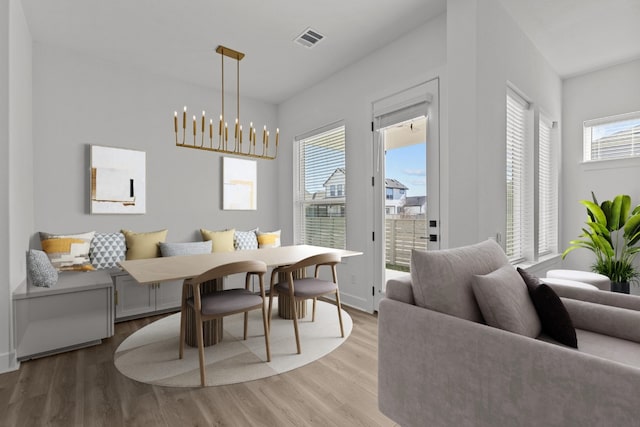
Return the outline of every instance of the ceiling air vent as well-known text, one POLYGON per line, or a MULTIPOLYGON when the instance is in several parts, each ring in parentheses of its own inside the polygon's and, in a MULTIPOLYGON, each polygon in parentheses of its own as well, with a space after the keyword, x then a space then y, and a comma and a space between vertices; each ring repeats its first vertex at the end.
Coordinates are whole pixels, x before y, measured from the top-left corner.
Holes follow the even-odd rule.
POLYGON ((294 41, 299 44, 305 47, 310 48, 314 46, 325 37, 315 30, 311 28, 307 28, 304 32, 299 35, 294 41))

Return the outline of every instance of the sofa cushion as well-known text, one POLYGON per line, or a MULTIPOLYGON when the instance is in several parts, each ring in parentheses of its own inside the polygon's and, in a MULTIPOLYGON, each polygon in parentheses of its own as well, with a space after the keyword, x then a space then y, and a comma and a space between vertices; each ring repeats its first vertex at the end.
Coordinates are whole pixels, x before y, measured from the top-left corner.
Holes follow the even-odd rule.
POLYGON ((128 230, 121 230, 125 237, 127 249, 126 255, 126 259, 129 260, 153 258, 160 256, 159 242, 165 242, 168 231, 169 230, 165 229, 163 230, 148 232, 143 232, 139 233, 128 230))
POLYGON ((52 265, 59 271, 90 271, 95 269, 91 264, 89 255, 90 249, 90 243, 94 236, 95 232, 91 231, 86 233, 65 235, 61 234, 53 234, 44 232, 40 232, 40 236, 42 248, 47 254, 52 265))
POLYGON ((204 241, 212 240, 212 252, 231 252, 235 251, 234 244, 235 229, 226 230, 222 231, 213 231, 205 229, 200 229, 201 235, 204 241))
POLYGON ((473 293, 472 286, 473 276, 489 273, 509 263, 507 258, 502 249, 495 241, 489 240, 474 245, 452 249, 432 251, 413 250, 411 256, 411 281, 416 305, 476 322, 482 322, 483 318, 473 293))
POLYGON ((472 288, 486 323, 490 326, 533 338, 537 337, 541 331, 541 324, 524 282, 516 270, 510 265, 506 265, 486 275, 475 275, 472 284, 472 288))
POLYGON ((161 254, 163 257, 207 254, 212 252, 212 241, 205 241, 203 242, 168 243, 160 242, 159 245, 161 254))
POLYGON ((256 235, 257 229, 256 230, 244 231, 236 230, 234 234, 234 244, 235 250, 251 250, 258 249, 258 240, 256 235))
MULTIPOLYGON (((640 343, 590 331, 576 328, 577 339, 580 343, 579 352, 585 354, 596 356, 609 361, 613 361, 640 369, 640 343)), ((544 333, 537 339, 554 344, 560 344, 544 333)))
POLYGON ((89 255, 92 265, 97 269, 106 269, 118 267, 117 263, 125 259, 126 255, 126 243, 124 234, 120 233, 102 233, 96 232, 91 242, 89 255))
POLYGON ((32 285, 40 287, 52 287, 58 282, 58 271, 54 268, 45 252, 38 250, 31 249, 28 253, 27 258, 27 271, 32 285))
POLYGON ((575 329, 570 316, 567 310, 559 297, 551 287, 544 283, 537 277, 518 267, 518 272, 523 279, 527 287, 528 291, 541 323, 542 328, 542 332, 548 335, 557 341, 563 344, 574 348, 578 348, 575 329))

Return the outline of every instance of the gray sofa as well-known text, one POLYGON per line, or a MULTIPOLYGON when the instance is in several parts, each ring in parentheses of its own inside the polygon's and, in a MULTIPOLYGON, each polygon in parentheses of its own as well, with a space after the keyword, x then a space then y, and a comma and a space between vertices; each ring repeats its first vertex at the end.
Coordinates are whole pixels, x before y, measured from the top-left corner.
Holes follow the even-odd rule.
POLYGON ((386 296, 379 304, 379 409, 401 426, 640 426, 640 297, 561 286, 553 286, 569 313, 576 330, 578 350, 562 345, 543 335, 531 338, 486 325, 473 294, 472 284, 475 274, 487 274, 508 263, 501 249, 495 242, 487 241, 468 247, 412 255, 412 272, 402 279, 387 281, 386 296))

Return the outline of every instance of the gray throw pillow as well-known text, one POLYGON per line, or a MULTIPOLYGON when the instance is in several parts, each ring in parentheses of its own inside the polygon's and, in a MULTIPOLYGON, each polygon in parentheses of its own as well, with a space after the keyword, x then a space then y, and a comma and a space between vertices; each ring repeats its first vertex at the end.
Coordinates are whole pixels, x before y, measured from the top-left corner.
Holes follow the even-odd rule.
POLYGON ((481 323, 483 319, 471 287, 474 274, 487 274, 509 263, 507 258, 502 249, 495 241, 488 240, 477 244, 453 249, 430 251, 413 250, 411 257, 411 283, 416 305, 461 318, 481 323))
POLYGON ((42 287, 52 287, 58 282, 58 272, 51 263, 47 254, 43 251, 31 249, 28 253, 27 258, 27 269, 32 285, 42 287))
POLYGON ((472 288, 486 323, 490 326, 533 338, 537 337, 541 331, 541 324, 525 283, 520 275, 512 265, 506 265, 486 275, 478 275, 474 276, 472 288))
POLYGON ((161 253, 163 257, 177 256, 207 254, 212 252, 212 241, 199 242, 175 243, 159 242, 159 244, 161 253))

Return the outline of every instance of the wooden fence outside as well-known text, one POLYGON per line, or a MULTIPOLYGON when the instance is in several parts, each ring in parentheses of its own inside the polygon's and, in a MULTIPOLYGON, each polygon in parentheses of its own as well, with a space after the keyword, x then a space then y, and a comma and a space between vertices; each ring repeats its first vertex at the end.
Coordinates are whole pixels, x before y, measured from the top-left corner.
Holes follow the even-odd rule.
POLYGON ((385 221, 386 232, 385 253, 385 261, 388 267, 393 265, 398 266, 409 267, 410 263, 411 249, 417 249, 426 250, 428 241, 427 236, 427 221, 422 215, 418 217, 406 218, 390 218, 388 215, 385 221))

